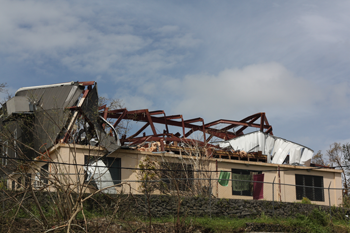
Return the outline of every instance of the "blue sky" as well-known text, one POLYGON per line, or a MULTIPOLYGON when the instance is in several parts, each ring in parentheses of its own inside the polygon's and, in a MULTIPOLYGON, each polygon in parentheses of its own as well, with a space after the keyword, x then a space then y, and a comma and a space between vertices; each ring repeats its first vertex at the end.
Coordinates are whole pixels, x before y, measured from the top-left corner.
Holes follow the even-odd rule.
POLYGON ((12 1, 0 0, 0 82, 6 82, 12 92, 23 86, 42 85, 70 81, 85 81, 94 80, 98 82, 100 94, 110 98, 121 98, 129 110, 143 108, 153 110, 164 109, 167 114, 181 114, 186 118, 203 117, 206 122, 217 119, 239 120, 256 112, 265 112, 274 129, 275 135, 306 145, 315 150, 325 150, 333 142, 350 142, 350 87, 349 79, 350 45, 350 2, 313 0, 297 1, 148 1, 12 1))

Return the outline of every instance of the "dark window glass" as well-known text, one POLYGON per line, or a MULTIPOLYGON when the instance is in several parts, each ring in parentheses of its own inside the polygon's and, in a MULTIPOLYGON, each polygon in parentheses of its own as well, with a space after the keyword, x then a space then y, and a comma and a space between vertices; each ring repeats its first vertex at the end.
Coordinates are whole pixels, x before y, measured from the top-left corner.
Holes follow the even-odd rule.
POLYGON ((314 188, 314 190, 315 200, 324 201, 324 196, 323 192, 324 194, 323 183, 323 177, 317 176, 315 176, 314 179, 314 186, 316 187, 320 187, 323 189, 318 188, 314 188))
MULTIPOLYGON (((88 165, 92 163, 93 159, 93 157, 89 155, 85 155, 84 158, 84 165, 88 165)), ((88 177, 87 170, 84 170, 84 182, 87 182, 88 177)), ((91 184, 91 181, 90 182, 91 184)))
POLYGON ((85 155, 84 158, 84 164, 87 165, 95 161, 94 159, 96 158, 96 157, 88 155, 85 155))
MULTIPOLYGON (((301 186, 296 186, 296 194, 297 200, 301 200, 303 196, 303 187, 301 186)), ((301 175, 297 175, 295 176, 296 180, 296 185, 303 185, 303 176, 301 175)))
MULTIPOLYGON (((8 141, 6 141, 2 143, 2 157, 8 157, 8 141)), ((5 166, 7 165, 8 161, 8 159, 4 158, 2 158, 2 165, 5 166)))
POLYGON ((296 181, 296 185, 298 185, 296 188, 296 196, 297 200, 301 200, 304 197, 306 197, 312 201, 324 201, 324 200, 323 177, 321 176, 301 175, 297 174, 295 176, 296 181), (306 186, 310 186, 311 187, 306 187, 306 186))
POLYGON ((118 184, 121 183, 121 159, 119 158, 105 158, 105 161, 104 161, 106 165, 109 169, 109 171, 110 173, 114 184, 118 184))
POLYGON ((260 174, 262 174, 262 171, 243 170, 237 169, 232 169, 232 179, 239 180, 243 180, 241 181, 232 181, 232 195, 249 196, 253 196, 253 175, 260 174), (245 180, 249 180, 251 182, 243 181, 245 180))
POLYGON ((41 182, 44 184, 48 184, 48 174, 49 176, 48 172, 49 164, 46 164, 42 166, 41 169, 41 173, 40 178, 41 176, 41 182))
POLYGON ((17 189, 21 188, 22 177, 19 177, 17 180, 17 189))

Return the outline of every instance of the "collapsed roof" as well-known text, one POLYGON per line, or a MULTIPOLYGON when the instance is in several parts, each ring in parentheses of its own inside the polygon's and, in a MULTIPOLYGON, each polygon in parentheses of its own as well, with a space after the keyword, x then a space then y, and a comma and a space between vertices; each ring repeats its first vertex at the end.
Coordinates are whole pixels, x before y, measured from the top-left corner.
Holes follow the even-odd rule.
POLYGON ((98 115, 98 101, 97 82, 91 82, 71 82, 49 85, 20 88, 15 94, 15 96, 5 103, 2 108, 2 113, 0 119, 0 126, 2 130, 2 140, 7 141, 5 131, 11 136, 15 135, 13 132, 17 132, 15 140, 19 140, 22 144, 31 145, 32 151, 44 152, 56 143, 61 142, 70 143, 74 142, 81 143, 90 143, 91 139, 94 143, 106 148, 110 153, 121 147, 117 132, 113 131, 110 137, 104 129, 104 125, 109 124, 106 120, 98 115), (24 141, 26 134, 31 136, 27 136, 24 141))
POLYGON ((58 142, 100 145, 105 148, 111 153, 119 148, 132 148, 147 151, 178 151, 184 144, 198 146, 204 148, 208 157, 212 157, 269 162, 282 164, 289 154, 289 163, 308 165, 313 153, 310 148, 273 136, 272 128, 267 119, 265 113, 256 113, 239 121, 222 119, 211 122, 205 123, 203 118, 184 119, 182 115, 167 115, 163 110, 153 111, 146 109, 129 111, 125 108, 109 110, 106 105, 98 106, 98 97, 97 82, 90 82, 71 82, 49 85, 21 88, 16 92, 15 96, 3 105, 0 120, 0 128, 5 129, 4 125, 12 125, 6 130, 15 131, 19 141, 22 135, 33 135, 25 140, 32 140, 33 147, 36 151, 43 152, 58 142), (122 121, 134 121, 144 123, 142 127, 133 130, 133 135, 124 135, 118 136, 117 130, 122 121), (20 120, 24 116, 28 116, 25 126, 12 123, 20 120), (245 134, 246 128, 254 128, 260 130, 256 132, 245 134), (201 139, 193 139, 189 138, 195 133, 201 133, 201 139), (218 144, 213 143, 213 139, 218 139, 222 142, 218 144), (164 128, 160 130, 156 128, 156 124, 164 128), (178 132, 170 132, 178 127, 178 132))

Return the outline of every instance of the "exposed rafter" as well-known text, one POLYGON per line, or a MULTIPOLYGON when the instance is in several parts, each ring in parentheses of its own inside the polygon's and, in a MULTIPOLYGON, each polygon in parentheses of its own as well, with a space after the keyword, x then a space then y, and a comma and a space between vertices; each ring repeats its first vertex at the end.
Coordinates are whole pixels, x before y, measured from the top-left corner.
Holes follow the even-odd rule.
POLYGON ((158 141, 162 139, 168 142, 172 141, 177 142, 185 142, 198 143, 206 146, 213 137, 217 137, 224 140, 228 140, 244 134, 244 130, 250 127, 256 128, 263 132, 273 135, 272 131, 272 127, 268 122, 265 113, 257 113, 247 117, 239 121, 221 119, 205 124, 203 119, 199 118, 184 120, 183 115, 175 115, 167 116, 163 110, 153 111, 146 109, 128 111, 126 108, 113 110, 110 111, 106 110, 106 106, 100 107, 101 113, 99 114, 105 118, 116 119, 113 125, 116 128, 122 120, 130 120, 138 122, 145 122, 145 124, 132 135, 127 138, 125 134, 121 139, 122 144, 126 143, 137 144, 146 141, 158 141), (203 132, 203 141, 189 139, 190 135, 197 131, 203 132), (182 134, 169 132, 169 126, 174 126, 182 128, 182 134), (163 133, 157 133, 154 125, 155 123, 164 125, 165 127, 163 133), (146 135, 145 130, 149 127, 151 128, 152 134, 146 135), (225 124, 225 127, 219 128, 219 124, 225 124), (237 128, 236 131, 228 131, 235 128, 237 128), (143 132, 142 136, 139 135, 143 132))

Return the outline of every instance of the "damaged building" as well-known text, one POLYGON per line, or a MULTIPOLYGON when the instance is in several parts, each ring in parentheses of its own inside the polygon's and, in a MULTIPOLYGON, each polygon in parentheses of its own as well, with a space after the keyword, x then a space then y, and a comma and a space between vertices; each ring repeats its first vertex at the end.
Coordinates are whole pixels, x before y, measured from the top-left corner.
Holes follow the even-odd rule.
MULTIPOLYGON (((199 161, 205 161, 205 172, 212 182, 202 186, 213 195, 219 198, 278 200, 288 202, 295 202, 307 196, 313 203, 324 205, 340 205, 342 201, 342 190, 323 191, 325 187, 342 188, 341 171, 311 163, 313 152, 310 148, 273 135, 273 129, 264 113, 257 113, 238 121, 221 119, 206 124, 203 118, 186 119, 181 115, 167 115, 163 110, 151 111, 144 109, 137 110, 119 109, 110 109, 106 106, 99 106, 97 83, 93 82, 72 82, 50 85, 20 88, 13 97, 2 106, 0 122, 1 132, 1 172, 8 177, 8 188, 17 190, 26 185, 32 185, 36 188, 54 190, 51 179, 54 174, 68 175, 71 183, 81 182, 84 192, 92 192, 106 188, 103 192, 110 193, 131 192, 135 194, 142 194, 142 184, 139 171, 140 164, 147 160, 156 161, 160 170, 165 170, 158 177, 164 179, 170 190, 172 184, 166 176, 175 170, 173 176, 182 181, 177 188, 186 193, 196 185, 196 179, 204 168, 199 161), (262 195, 256 198, 252 181, 258 177, 265 184, 260 186, 262 195), (120 129, 123 122, 136 122, 129 135, 123 134, 120 129), (277 184, 272 192, 271 183, 277 184), (81 169, 76 169, 78 163, 81 169)), ((160 189, 154 194, 165 192, 160 189)))

